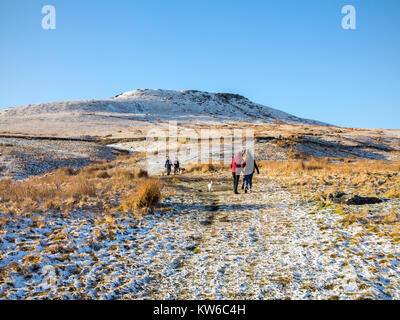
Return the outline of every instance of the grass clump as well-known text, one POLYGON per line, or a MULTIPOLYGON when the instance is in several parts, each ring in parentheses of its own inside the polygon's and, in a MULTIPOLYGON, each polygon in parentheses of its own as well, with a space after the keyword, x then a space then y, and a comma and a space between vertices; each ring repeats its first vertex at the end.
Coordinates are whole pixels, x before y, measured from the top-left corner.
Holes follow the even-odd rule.
POLYGON ((156 206, 159 202, 161 198, 161 190, 160 181, 157 179, 146 179, 139 184, 136 191, 127 194, 124 199, 121 205, 121 210, 125 211, 129 209, 135 210, 145 208, 152 208, 156 206))
POLYGON ((134 209, 147 207, 149 208, 153 207, 158 204, 161 197, 161 189, 159 180, 155 179, 148 179, 139 185, 137 192, 136 197, 134 204, 134 209))

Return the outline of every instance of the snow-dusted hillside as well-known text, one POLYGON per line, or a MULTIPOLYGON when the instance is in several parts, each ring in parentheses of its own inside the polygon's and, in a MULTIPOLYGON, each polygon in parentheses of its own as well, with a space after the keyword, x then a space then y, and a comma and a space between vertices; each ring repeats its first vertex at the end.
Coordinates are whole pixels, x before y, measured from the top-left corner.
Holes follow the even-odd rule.
POLYGON ((234 94, 201 92, 193 90, 185 91, 161 90, 152 90, 148 89, 130 91, 110 99, 102 100, 76 101, 66 101, 37 104, 6 109, 0 112, 0 118, 5 118, 9 120, 13 118, 45 116, 52 114, 86 114, 90 113, 113 114, 124 114, 139 115, 144 118, 153 116, 163 119, 185 117, 185 120, 203 118, 209 118, 219 121, 233 120, 238 121, 257 121, 273 123, 278 122, 283 122, 296 124, 325 125, 325 123, 296 117, 287 113, 255 103, 242 96, 234 94))

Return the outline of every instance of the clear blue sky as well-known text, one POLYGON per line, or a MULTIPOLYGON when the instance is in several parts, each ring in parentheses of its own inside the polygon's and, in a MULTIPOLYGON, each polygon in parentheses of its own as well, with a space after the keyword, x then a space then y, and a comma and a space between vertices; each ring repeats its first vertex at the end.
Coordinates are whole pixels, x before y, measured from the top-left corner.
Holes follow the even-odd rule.
POLYGON ((0 108, 50 101, 107 98, 123 92, 139 88, 193 89, 217 92, 231 92, 241 94, 256 102, 300 116, 344 126, 385 128, 400 128, 400 0, 262 0, 258 1, 220 0, 140 0, 108 0, 0 0, 0 108), (57 30, 46 31, 41 28, 41 7, 47 4, 53 4, 57 11, 57 30), (357 13, 357 30, 344 30, 341 26, 341 7, 347 4, 355 6, 357 13))

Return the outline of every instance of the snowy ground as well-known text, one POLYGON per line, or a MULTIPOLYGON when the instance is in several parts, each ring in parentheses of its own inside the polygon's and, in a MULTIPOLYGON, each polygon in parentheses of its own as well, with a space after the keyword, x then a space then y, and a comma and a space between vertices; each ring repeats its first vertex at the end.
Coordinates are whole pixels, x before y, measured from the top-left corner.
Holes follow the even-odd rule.
POLYGON ((6 177, 11 177, 17 180, 24 179, 32 175, 38 175, 62 167, 71 167, 80 168, 90 163, 90 161, 97 159, 112 159, 114 156, 110 147, 100 146, 92 142, 76 141, 50 140, 38 140, 11 138, 0 138, 0 166, 3 170, 0 170, 0 179, 6 177))
MULTIPOLYGON (((256 181, 254 193, 234 196, 231 190, 229 178, 216 185, 213 193, 206 192, 205 180, 194 177, 183 177, 174 183, 175 194, 165 198, 161 207, 141 220, 116 213, 106 215, 78 212, 65 215, 55 215, 50 212, 44 216, 0 218, 0 297, 4 299, 53 298, 140 299, 314 299, 340 298, 345 299, 367 298, 380 299, 400 299, 400 249, 389 238, 379 237, 373 233, 364 233, 360 237, 361 224, 344 227, 340 222, 340 217, 329 208, 321 209, 314 203, 306 203, 297 195, 291 193, 265 177, 256 181)), ((394 199, 381 210, 400 205, 394 199)))

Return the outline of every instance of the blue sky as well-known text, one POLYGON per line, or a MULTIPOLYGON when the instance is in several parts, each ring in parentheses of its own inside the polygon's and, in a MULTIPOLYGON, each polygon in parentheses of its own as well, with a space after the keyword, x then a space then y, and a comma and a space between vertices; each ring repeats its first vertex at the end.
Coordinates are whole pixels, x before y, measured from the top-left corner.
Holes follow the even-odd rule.
POLYGON ((181 0, 116 1, 88 0, 0 0, 0 108, 50 101, 108 98, 120 93, 138 88, 193 89, 216 92, 231 92, 241 94, 256 102, 300 116, 344 126, 386 128, 400 128, 400 0, 262 0, 258 1, 220 0, 185 1, 181 0), (341 26, 341 8, 348 3, 357 9, 357 30, 344 30, 341 26), (46 30, 41 27, 42 7, 48 4, 54 5, 57 12, 57 30, 46 30))

